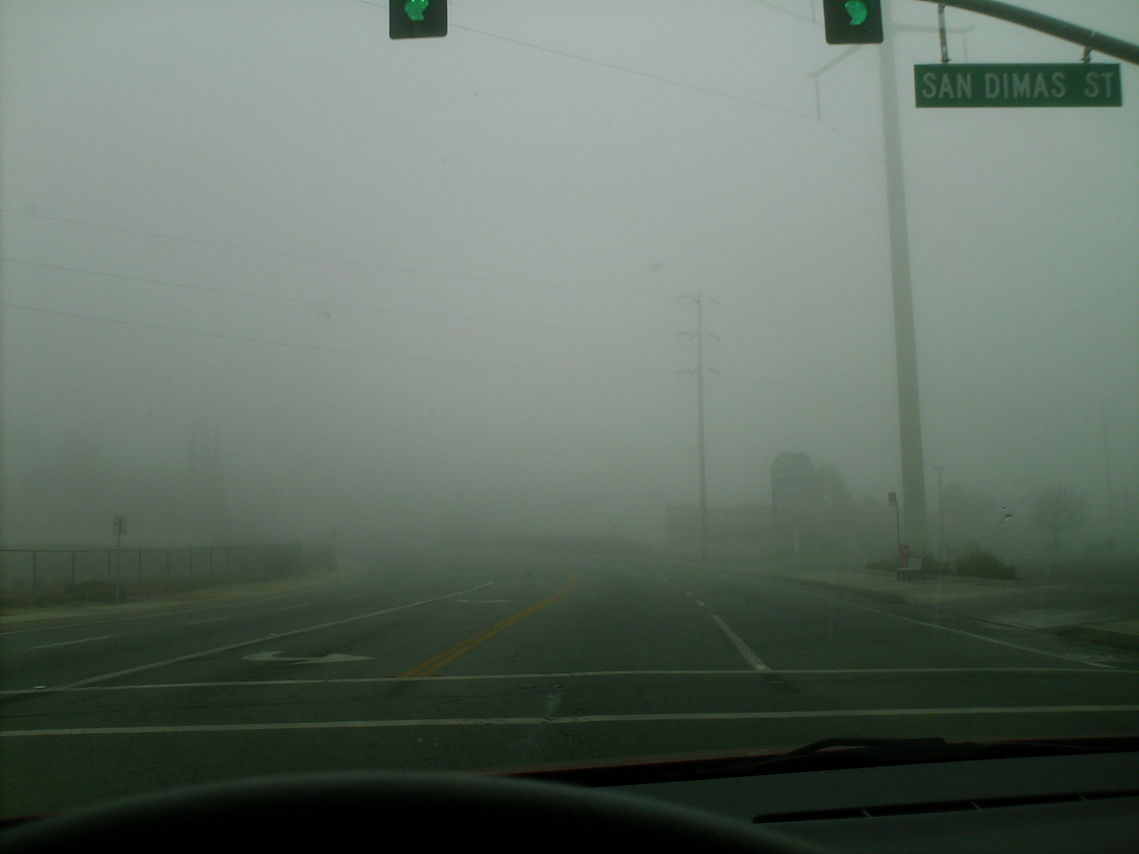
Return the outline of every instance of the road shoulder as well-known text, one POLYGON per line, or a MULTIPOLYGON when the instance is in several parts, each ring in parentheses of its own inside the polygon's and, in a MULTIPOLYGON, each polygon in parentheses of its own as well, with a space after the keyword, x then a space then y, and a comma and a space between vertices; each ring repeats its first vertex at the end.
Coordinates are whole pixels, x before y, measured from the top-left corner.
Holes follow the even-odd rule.
POLYGON ((86 623, 172 611, 188 610, 229 602, 269 597, 346 581, 370 571, 357 561, 341 560, 335 569, 290 577, 212 585, 184 591, 136 598, 123 602, 79 602, 50 605, 9 605, 0 614, 0 633, 71 623, 86 623))
POLYGON ((885 604, 906 604, 933 607, 971 619, 1045 631, 1072 639, 1139 652, 1139 614, 1114 614, 1106 605, 1098 620, 1096 607, 1071 613, 1072 622, 1065 622, 1062 609, 1051 609, 1057 613, 1054 623, 1042 619, 1037 622, 1011 621, 1006 615, 1034 613, 1029 610, 1036 602, 1063 600, 1077 593, 1073 585, 1027 585, 1013 581, 992 582, 937 576, 918 581, 899 581, 888 573, 852 570, 804 570, 781 569, 764 572, 771 578, 818 590, 825 590, 885 604))

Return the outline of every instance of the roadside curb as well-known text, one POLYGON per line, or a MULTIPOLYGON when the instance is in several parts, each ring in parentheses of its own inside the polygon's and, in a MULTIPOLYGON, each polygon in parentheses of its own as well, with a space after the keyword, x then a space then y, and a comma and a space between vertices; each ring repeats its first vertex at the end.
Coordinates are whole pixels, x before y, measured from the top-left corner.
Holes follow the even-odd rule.
POLYGON ((1135 652, 1139 652, 1139 635, 1086 626, 1069 626, 1053 630, 1054 634, 1071 639, 1090 642, 1135 652))
POLYGON ((914 604, 913 602, 900 594, 881 591, 871 591, 828 582, 818 581, 783 575, 773 574, 768 577, 801 586, 826 590, 832 592, 840 592, 863 598, 880 603, 893 604, 914 604))

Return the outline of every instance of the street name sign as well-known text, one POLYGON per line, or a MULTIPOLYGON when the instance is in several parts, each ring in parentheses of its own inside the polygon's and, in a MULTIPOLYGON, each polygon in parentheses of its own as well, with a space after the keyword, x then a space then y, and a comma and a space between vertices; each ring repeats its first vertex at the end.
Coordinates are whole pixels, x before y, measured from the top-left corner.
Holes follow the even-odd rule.
POLYGON ((1055 64, 964 64, 950 63, 914 65, 915 102, 917 108, 974 107, 1118 107, 1122 105, 1120 65, 1111 63, 1081 63, 1055 64))

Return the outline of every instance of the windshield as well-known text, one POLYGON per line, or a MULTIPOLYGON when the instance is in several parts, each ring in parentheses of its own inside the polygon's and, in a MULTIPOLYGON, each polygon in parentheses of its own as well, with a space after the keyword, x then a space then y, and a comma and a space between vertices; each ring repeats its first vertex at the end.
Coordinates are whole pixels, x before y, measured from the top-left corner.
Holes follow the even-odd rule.
MULTIPOLYGON (((979 14, 927 2, 896 0, 886 8, 885 44, 828 44, 823 4, 809 0, 431 1, 446 12, 446 36, 391 39, 389 6, 364 0, 1 2, 0 16, 0 434, 1 806, 6 817, 53 812, 113 796, 257 774, 367 768, 478 770, 786 749, 826 738, 1032 739, 1139 734, 1139 157, 1139 76, 1133 63, 979 14)), ((1129 42, 1139 41, 1139 7, 1131 0, 1022 0, 1020 5, 1129 42)))

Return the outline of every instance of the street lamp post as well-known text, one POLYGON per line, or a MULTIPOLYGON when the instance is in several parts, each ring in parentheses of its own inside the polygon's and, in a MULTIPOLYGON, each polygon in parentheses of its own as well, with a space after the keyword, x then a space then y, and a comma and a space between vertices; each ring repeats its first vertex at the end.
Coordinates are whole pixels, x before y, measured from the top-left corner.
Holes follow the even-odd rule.
POLYGON ((940 557, 945 557, 947 550, 947 544, 945 540, 944 511, 942 485, 942 474, 944 467, 943 465, 938 465, 934 467, 937 473, 938 487, 939 532, 939 542, 938 553, 940 557))
POLYGON ((898 556, 900 566, 901 554, 901 536, 900 513, 896 492, 888 492, 888 504, 895 509, 896 533, 896 553, 898 556))

